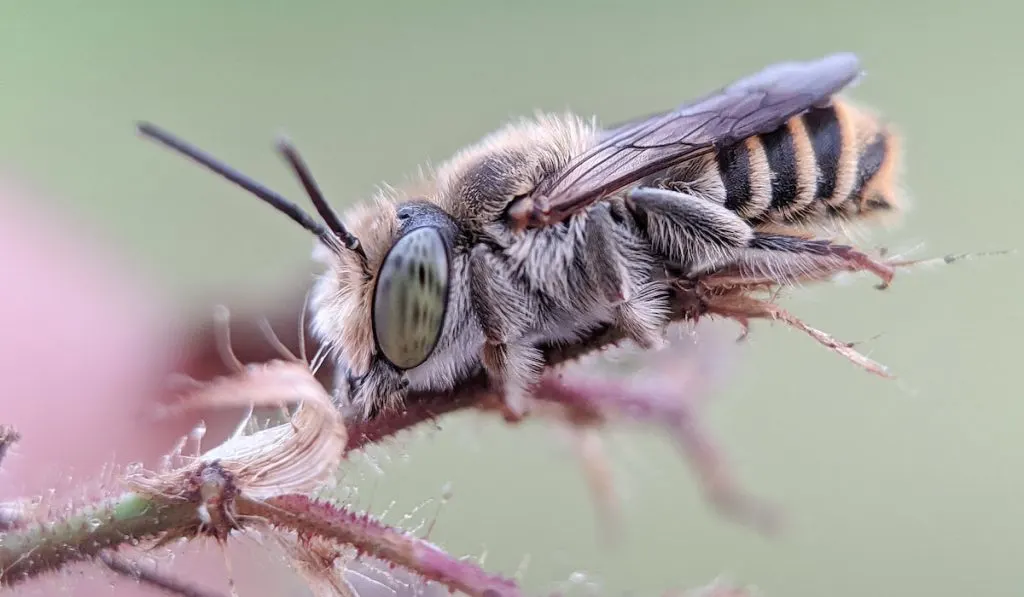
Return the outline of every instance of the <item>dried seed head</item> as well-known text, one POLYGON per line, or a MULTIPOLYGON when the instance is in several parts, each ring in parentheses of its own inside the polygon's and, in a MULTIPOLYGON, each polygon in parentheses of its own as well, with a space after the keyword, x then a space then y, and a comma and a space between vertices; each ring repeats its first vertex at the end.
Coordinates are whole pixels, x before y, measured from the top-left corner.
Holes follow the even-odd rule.
MULTIPOLYGON (((252 366, 237 375, 219 378, 201 386, 184 401, 171 409, 178 412, 198 409, 221 408, 236 408, 240 406, 274 406, 298 404, 296 412, 287 423, 246 434, 239 432, 223 443, 197 457, 200 463, 217 463, 233 477, 236 488, 252 499, 263 499, 276 495, 313 492, 332 480, 340 465, 347 439, 347 433, 341 415, 324 388, 316 379, 305 364, 296 362, 272 361, 258 366, 252 366)), ((195 469, 193 465, 142 479, 134 479, 134 483, 162 492, 181 486, 182 476, 195 469)))

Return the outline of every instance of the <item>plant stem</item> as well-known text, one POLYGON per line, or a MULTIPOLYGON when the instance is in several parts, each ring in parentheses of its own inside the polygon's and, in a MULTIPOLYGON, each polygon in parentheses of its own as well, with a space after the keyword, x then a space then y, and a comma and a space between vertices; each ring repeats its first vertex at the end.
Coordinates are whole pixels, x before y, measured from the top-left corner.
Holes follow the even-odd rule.
POLYGON ((282 495, 263 501, 250 500, 241 495, 237 502, 238 514, 259 518, 278 528, 294 531, 301 536, 315 536, 352 546, 361 554, 368 554, 421 575, 425 579, 441 583, 453 591, 457 590, 471 597, 518 597, 522 595, 516 583, 509 579, 487 573, 473 563, 454 558, 435 546, 401 530, 386 525, 365 514, 356 514, 327 502, 318 501, 302 495, 282 495))
POLYGON ((0 587, 10 587, 49 571, 58 569, 72 562, 92 559, 104 550, 125 543, 133 544, 173 530, 200 524, 195 505, 185 501, 174 501, 133 493, 126 493, 115 499, 86 506, 65 517, 30 525, 0 534, 0 587))

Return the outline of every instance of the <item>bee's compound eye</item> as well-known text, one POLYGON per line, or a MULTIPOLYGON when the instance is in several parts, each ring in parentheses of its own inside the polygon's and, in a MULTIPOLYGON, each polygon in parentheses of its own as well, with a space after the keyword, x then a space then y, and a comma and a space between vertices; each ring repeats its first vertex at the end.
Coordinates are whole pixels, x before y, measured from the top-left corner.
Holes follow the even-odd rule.
POLYGON ((413 230, 401 237, 390 250, 380 269, 375 290, 373 313, 374 334, 379 348, 385 357, 399 369, 410 369, 424 362, 434 350, 443 328, 448 296, 449 270, 447 250, 439 232, 433 227, 421 227, 413 230))

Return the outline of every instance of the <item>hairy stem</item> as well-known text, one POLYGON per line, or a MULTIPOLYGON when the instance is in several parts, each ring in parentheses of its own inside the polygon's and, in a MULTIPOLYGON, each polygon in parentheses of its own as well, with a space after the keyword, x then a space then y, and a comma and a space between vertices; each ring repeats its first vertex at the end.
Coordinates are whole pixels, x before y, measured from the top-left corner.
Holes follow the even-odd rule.
MULTIPOLYGON (((361 514, 299 494, 281 494, 258 499, 246 494, 247 488, 262 489, 251 472, 252 459, 203 459, 183 468, 160 473, 144 472, 123 479, 133 490, 117 498, 81 508, 65 518, 22 527, 0 535, 0 586, 9 587, 76 562, 95 559, 123 573, 127 570, 123 562, 112 560, 107 550, 122 545, 160 546, 170 539, 209 536, 225 542, 233 532, 252 530, 296 533, 300 541, 354 548, 358 553, 370 555, 474 597, 518 597, 521 591, 513 581, 489 574, 471 562, 456 559, 426 541, 361 514)), ((167 583, 149 574, 147 580, 167 590, 185 587, 180 583, 167 583)), ((281 471, 265 470, 266 474, 285 480, 281 471)), ((226 443, 238 445, 246 440, 235 438, 226 443)), ((320 574, 334 574, 332 569, 322 568, 320 574)), ((283 459, 288 456, 277 445, 276 449, 283 459)))
POLYGON ((435 546, 400 530, 386 525, 366 515, 359 515, 326 502, 317 501, 302 495, 283 495, 263 501, 239 499, 237 505, 239 515, 254 516, 267 521, 276 527, 294 531, 303 536, 317 536, 355 547, 360 553, 374 556, 419 574, 426 579, 436 581, 473 597, 516 597, 521 594, 514 581, 488 574, 471 563, 454 558, 435 546))
POLYGON ((171 501, 130 492, 111 500, 86 506, 65 517, 9 531, 0 535, 0 586, 9 587, 49 571, 55 570, 74 562, 92 559, 108 548, 127 543, 133 544, 162 534, 171 529, 199 525, 198 514, 195 506, 186 502, 171 501))

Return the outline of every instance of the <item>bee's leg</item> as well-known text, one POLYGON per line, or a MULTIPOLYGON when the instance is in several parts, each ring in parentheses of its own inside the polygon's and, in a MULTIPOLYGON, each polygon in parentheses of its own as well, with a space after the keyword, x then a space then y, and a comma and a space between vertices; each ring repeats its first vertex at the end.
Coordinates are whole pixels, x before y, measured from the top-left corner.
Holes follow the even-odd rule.
POLYGON ((776 234, 756 233, 749 246, 738 255, 735 266, 743 276, 750 279, 763 278, 770 282, 783 284, 824 279, 843 271, 867 271, 881 278, 883 288, 888 286, 894 275, 893 268, 847 245, 835 244, 827 240, 817 240, 776 234))
POLYGON ((537 319, 528 294, 515 285, 498 259, 485 247, 479 246, 472 252, 470 267, 470 286, 473 300, 486 340, 482 355, 482 364, 493 381, 504 390, 506 405, 513 414, 520 416, 525 414, 527 401, 535 383, 540 379, 543 367, 543 354, 537 347, 521 341, 531 323, 537 319))
POLYGON ((640 247, 635 246, 636 240, 631 231, 620 229, 612 215, 612 207, 606 203, 594 207, 588 213, 585 254, 588 266, 598 290, 606 301, 615 306, 616 316, 615 325, 639 346, 646 349, 657 348, 665 344, 665 332, 669 314, 669 294, 662 284, 644 280, 647 270, 653 265, 651 256, 640 247))
POLYGON ((739 251, 747 247, 754 236, 752 228, 736 213, 715 202, 672 190, 649 187, 639 187, 627 193, 626 202, 639 226, 645 229, 654 251, 672 263, 679 265, 686 274, 695 274, 731 263, 739 251))
POLYGON ((497 380, 504 394, 504 404, 516 420, 522 417, 528 412, 528 403, 535 385, 540 380, 543 369, 543 353, 535 347, 522 342, 494 343, 488 341, 483 350, 482 363, 490 375, 497 380))
POLYGON ((365 375, 358 377, 346 376, 344 383, 347 396, 343 397, 347 416, 355 415, 369 420, 402 405, 407 394, 408 380, 402 373, 381 361, 376 361, 365 375))

